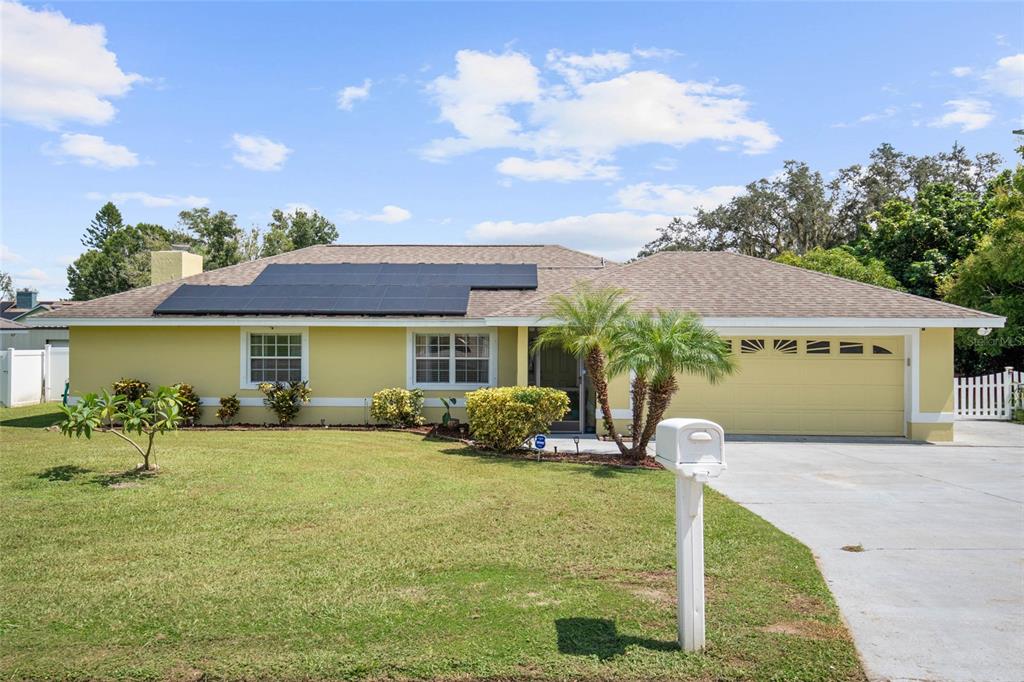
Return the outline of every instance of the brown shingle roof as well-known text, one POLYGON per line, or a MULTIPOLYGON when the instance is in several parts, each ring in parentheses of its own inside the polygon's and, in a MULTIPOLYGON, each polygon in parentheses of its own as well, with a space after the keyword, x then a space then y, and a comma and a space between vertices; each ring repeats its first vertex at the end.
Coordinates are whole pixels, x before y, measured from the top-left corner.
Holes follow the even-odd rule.
MULTIPOLYGON (((633 300, 633 309, 642 312, 670 309, 697 313, 703 317, 838 318, 999 318, 989 314, 913 295, 784 264, 728 252, 691 252, 676 251, 659 253, 596 275, 588 280, 593 287, 622 287, 633 300)), ((522 317, 541 316, 546 314, 548 294, 535 295, 530 300, 501 310, 495 316, 522 317)))
POLYGON ((584 278, 594 286, 621 286, 634 301, 634 310, 653 312, 661 308, 691 311, 705 317, 844 318, 894 318, 985 319, 997 316, 796 267, 726 252, 665 252, 621 266, 597 257, 555 245, 464 246, 422 245, 329 245, 317 246, 207 272, 185 279, 137 289, 90 301, 70 303, 58 310, 39 314, 35 318, 136 318, 153 316, 153 309, 183 283, 248 285, 269 263, 532 263, 538 265, 538 289, 534 291, 472 290, 466 317, 540 317, 548 311, 547 297, 556 292, 567 291, 584 278))
POLYGON ((241 285, 250 284, 269 263, 528 263, 538 265, 538 290, 532 291, 498 290, 475 290, 471 292, 467 317, 482 317, 543 292, 551 292, 612 265, 601 258, 556 245, 464 245, 317 245, 295 251, 202 273, 188 278, 132 290, 88 301, 76 302, 55 312, 41 313, 36 317, 83 318, 137 318, 153 316, 153 310, 183 283, 241 285))

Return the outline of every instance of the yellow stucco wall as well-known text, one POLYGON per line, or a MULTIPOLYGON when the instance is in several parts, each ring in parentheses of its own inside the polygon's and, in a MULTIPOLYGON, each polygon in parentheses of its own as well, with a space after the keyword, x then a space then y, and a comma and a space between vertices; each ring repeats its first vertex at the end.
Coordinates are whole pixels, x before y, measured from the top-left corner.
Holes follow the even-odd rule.
POLYGON ((181 251, 153 251, 151 255, 151 284, 157 284, 195 275, 203 272, 203 258, 197 254, 181 251))
MULTIPOLYGON (((73 396, 109 388, 112 382, 122 377, 140 378, 156 386, 182 382, 192 384, 198 396, 216 398, 237 393, 238 398, 260 399, 258 390, 240 387, 241 333, 238 327, 72 327, 70 375, 73 396)), ((315 401, 319 398, 363 399, 384 388, 407 386, 407 329, 394 327, 312 327, 308 329, 310 387, 315 401)), ((300 414, 299 423, 364 423, 369 420, 368 405, 351 406, 305 406, 300 414)), ((517 377, 517 328, 497 329, 498 385, 514 385, 517 377)), ((458 403, 452 414, 465 420, 464 390, 430 390, 423 392, 428 399, 456 397, 458 403)), ((260 423, 273 420, 273 415, 261 406, 242 406, 238 421, 260 423)), ((440 421, 444 408, 427 405, 423 412, 428 421, 440 421)), ((213 422, 216 407, 204 408, 203 422, 213 422)))
POLYGON ((945 415, 940 421, 916 422, 911 421, 908 425, 908 436, 915 440, 942 441, 952 441, 954 428, 951 416, 954 409, 953 382, 953 368, 954 334, 951 328, 930 328, 920 331, 919 367, 920 379, 919 412, 925 415, 945 415))
MULTIPOLYGON (((902 436, 904 432, 904 340, 898 336, 876 337, 850 336, 782 337, 750 335, 765 342, 765 350, 748 354, 740 353, 740 337, 728 337, 739 365, 737 373, 712 386, 702 378, 683 375, 678 378, 680 388, 668 410, 667 417, 686 416, 710 419, 719 423, 732 434, 874 435, 902 436), (807 354, 807 340, 830 341, 829 354, 807 354), (783 353, 774 348, 774 338, 797 340, 796 353, 783 353), (839 341, 863 343, 864 354, 843 354, 839 352, 839 341), (876 345, 886 348, 891 354, 873 354, 876 345)), ((629 409, 629 390, 627 377, 616 377, 611 384, 613 410, 629 409)), ((616 419, 617 428, 628 429, 629 419, 616 419)))

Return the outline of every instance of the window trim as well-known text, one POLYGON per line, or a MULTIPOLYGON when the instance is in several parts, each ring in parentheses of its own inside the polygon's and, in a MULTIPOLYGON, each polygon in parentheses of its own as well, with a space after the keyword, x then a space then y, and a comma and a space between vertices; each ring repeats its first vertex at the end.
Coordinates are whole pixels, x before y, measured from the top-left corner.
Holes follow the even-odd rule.
POLYGON ((497 385, 498 337, 496 329, 492 327, 454 328, 448 327, 438 328, 407 328, 407 389, 468 391, 497 385), (450 340, 449 363, 449 382, 417 382, 415 370, 416 362, 416 334, 448 334, 450 340), (488 381, 484 383, 458 383, 454 380, 456 375, 455 360, 455 342, 453 337, 458 334, 488 335, 488 381))
POLYGON ((250 375, 250 357, 251 349, 250 334, 264 334, 301 335, 301 379, 309 382, 309 336, 307 327, 286 327, 262 326, 260 327, 240 327, 240 374, 239 385, 240 389, 258 389, 259 382, 252 382, 250 375))

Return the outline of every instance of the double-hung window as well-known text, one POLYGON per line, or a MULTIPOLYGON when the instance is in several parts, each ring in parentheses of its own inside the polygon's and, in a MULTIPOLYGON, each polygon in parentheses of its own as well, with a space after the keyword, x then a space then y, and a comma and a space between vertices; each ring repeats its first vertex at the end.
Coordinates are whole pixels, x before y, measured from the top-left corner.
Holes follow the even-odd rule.
POLYGON ((413 358, 412 377, 414 385, 432 385, 442 388, 448 386, 481 386, 492 384, 493 356, 492 337, 490 333, 450 332, 420 332, 413 334, 413 358))
POLYGON ((243 387, 253 387, 263 382, 286 382, 305 380, 306 346, 303 332, 283 331, 246 331, 243 336, 243 346, 245 351, 242 380, 243 387))

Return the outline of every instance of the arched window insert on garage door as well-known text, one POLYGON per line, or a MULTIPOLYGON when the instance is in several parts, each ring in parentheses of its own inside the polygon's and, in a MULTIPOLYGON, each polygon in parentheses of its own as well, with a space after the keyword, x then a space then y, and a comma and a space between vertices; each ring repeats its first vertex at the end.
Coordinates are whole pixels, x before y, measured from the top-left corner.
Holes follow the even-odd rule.
POLYGON ((806 354, 830 354, 831 350, 831 342, 827 340, 808 340, 806 344, 806 354))
POLYGON ((794 355, 798 353, 798 345, 796 339, 773 339, 773 346, 774 350, 782 354, 790 355, 794 355))
POLYGON ((740 346, 742 354, 752 354, 761 352, 765 350, 765 339, 760 339, 756 338, 754 339, 742 339, 740 346))
POLYGON ((860 342, 848 341, 839 341, 839 354, 864 354, 864 344, 860 342))
POLYGON ((875 344, 872 344, 872 353, 875 355, 892 355, 893 351, 887 347, 875 344))

